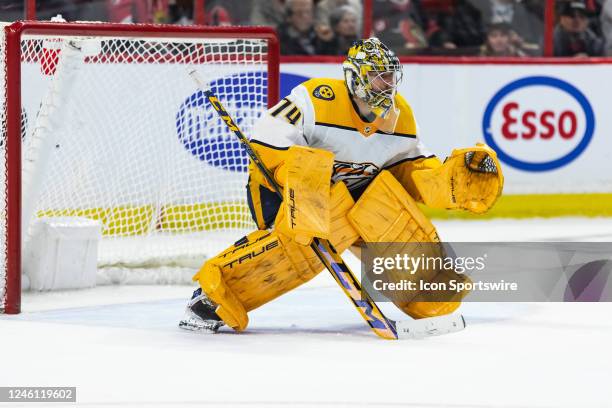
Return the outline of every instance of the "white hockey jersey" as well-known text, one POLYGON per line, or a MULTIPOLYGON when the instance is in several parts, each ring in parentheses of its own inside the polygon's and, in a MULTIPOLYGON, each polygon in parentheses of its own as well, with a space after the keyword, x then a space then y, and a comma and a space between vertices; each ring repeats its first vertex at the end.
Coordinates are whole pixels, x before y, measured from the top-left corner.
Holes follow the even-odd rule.
POLYGON ((400 112, 399 119, 394 133, 386 134, 360 116, 357 109, 353 104, 343 81, 335 79, 311 79, 293 89, 290 95, 285 98, 267 112, 254 128, 253 142, 273 148, 281 149, 294 145, 303 145, 328 150, 335 154, 333 181, 344 181, 350 190, 357 188, 369 182, 381 169, 392 167, 404 161, 412 161, 434 156, 423 146, 417 136, 417 127, 411 108, 401 96, 396 95, 396 105, 400 112))
MULTIPOLYGON (((375 124, 361 117, 348 92, 343 80, 322 78, 309 80, 294 88, 290 94, 273 107, 269 109, 255 125, 251 142, 268 168, 272 170, 283 162, 283 152, 293 145, 300 145, 324 149, 334 153, 335 159, 332 182, 344 182, 352 193, 360 191, 383 169, 389 169, 415 198, 419 199, 418 192, 411 192, 410 173, 415 169, 436 167, 440 164, 439 160, 426 149, 417 137, 417 126, 411 107, 400 95, 396 95, 395 103, 399 111, 399 118, 393 134, 385 133, 376 128, 375 124)), ((260 190, 259 185, 263 183, 263 177, 252 167, 249 189, 253 204, 260 205, 260 190)))

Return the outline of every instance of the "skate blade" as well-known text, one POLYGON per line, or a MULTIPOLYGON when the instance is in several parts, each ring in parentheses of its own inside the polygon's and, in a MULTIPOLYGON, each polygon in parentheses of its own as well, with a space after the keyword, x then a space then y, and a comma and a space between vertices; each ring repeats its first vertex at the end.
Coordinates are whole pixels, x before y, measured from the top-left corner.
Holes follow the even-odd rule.
POLYGON ((188 319, 189 320, 181 320, 178 325, 179 328, 190 331, 202 333, 207 334, 216 334, 219 328, 210 325, 188 319))

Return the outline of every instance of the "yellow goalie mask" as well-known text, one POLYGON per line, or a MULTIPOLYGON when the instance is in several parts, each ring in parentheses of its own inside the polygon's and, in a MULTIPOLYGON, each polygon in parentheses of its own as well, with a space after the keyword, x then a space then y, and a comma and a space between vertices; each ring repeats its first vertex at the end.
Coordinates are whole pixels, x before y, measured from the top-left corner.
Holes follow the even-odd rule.
POLYGON ((347 57, 343 64, 344 75, 346 84, 351 95, 365 102, 377 117, 376 124, 379 129, 388 133, 393 133, 397 121, 399 112, 394 103, 397 88, 402 78, 402 67, 397 55, 376 38, 372 37, 354 42, 348 53, 347 57))

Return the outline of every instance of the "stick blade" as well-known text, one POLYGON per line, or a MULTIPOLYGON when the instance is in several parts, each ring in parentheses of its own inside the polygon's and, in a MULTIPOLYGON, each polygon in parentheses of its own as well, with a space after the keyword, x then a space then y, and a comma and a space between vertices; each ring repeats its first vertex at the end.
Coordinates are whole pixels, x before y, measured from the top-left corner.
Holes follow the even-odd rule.
POLYGON ((202 78, 196 68, 191 67, 187 67, 187 72, 188 74, 201 90, 205 92, 210 90, 210 87, 208 83, 203 79, 202 78))
POLYGON ((461 331, 466 327, 465 320, 461 314, 450 314, 448 315, 405 321, 397 321, 396 324, 398 339, 418 339, 446 334, 461 331))

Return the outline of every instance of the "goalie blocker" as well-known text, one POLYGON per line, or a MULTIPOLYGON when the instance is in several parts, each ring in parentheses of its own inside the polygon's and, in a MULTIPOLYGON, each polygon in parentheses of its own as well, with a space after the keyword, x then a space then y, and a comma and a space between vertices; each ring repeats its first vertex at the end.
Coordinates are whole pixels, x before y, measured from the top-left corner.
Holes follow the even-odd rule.
MULTIPOLYGON (((248 312, 310 280, 325 268, 309 246, 313 237, 329 239, 339 253, 363 242, 439 242, 436 229, 417 206, 415 201, 402 185, 389 171, 383 170, 373 180, 356 203, 343 182, 329 185, 334 155, 324 150, 293 145, 287 150, 285 160, 275 173, 276 180, 283 186, 284 198, 271 231, 257 230, 215 257, 207 261, 194 277, 210 301, 216 305, 216 314, 229 326, 238 331, 244 330, 248 324, 248 312)), ((415 188, 413 194, 430 206, 440 208, 461 208, 480 213, 491 207, 501 192, 503 178, 495 153, 486 146, 480 145, 472 148, 454 151, 444 164, 432 169, 417 170, 412 173, 415 188)), ((448 314, 457 309, 466 292, 442 294, 414 293, 413 298, 394 301, 398 307, 413 318, 426 318, 448 314)), ((443 270, 418 271, 414 278, 440 282, 467 281, 465 276, 443 270)), ((445 323, 451 330, 462 324, 454 318, 445 323)), ((425 324, 423 330, 436 331, 425 324)))

